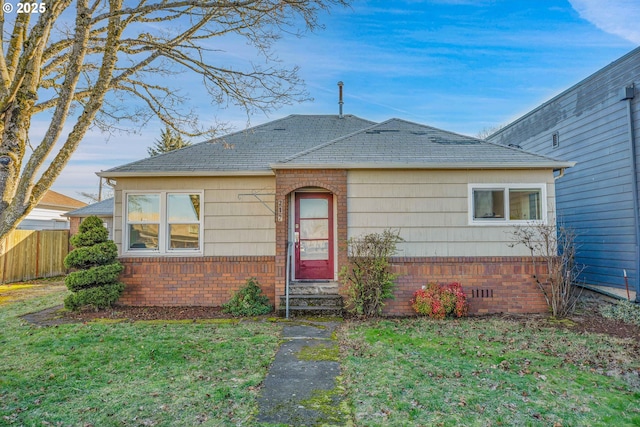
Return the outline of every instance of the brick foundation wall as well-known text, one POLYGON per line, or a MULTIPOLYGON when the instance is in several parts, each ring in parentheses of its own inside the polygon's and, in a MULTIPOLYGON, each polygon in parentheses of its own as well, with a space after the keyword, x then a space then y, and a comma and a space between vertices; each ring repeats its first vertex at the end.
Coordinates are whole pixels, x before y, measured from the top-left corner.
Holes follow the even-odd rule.
POLYGON ((125 268, 119 279, 127 285, 118 303, 123 305, 142 306, 219 306, 228 301, 231 297, 246 281, 250 277, 256 277, 263 291, 269 298, 272 304, 275 302, 274 284, 275 278, 275 259, 271 256, 240 256, 236 257, 179 257, 175 258, 159 257, 135 257, 118 259, 125 268))
POLYGON ((467 295, 470 315, 475 315, 506 312, 511 313, 543 313, 548 311, 548 307, 541 291, 533 278, 534 272, 533 264, 530 257, 418 257, 414 258, 392 258, 393 271, 400 275, 395 293, 395 300, 388 300, 384 310, 385 314, 394 316, 415 314, 409 303, 415 291, 430 282, 441 283, 459 282, 467 295))
MULTIPOLYGON (((188 257, 172 258, 154 257, 120 258, 125 268, 120 278, 127 286, 118 303, 123 305, 144 306, 219 306, 228 301, 249 277, 256 277, 263 291, 273 304, 277 304, 276 295, 284 294, 284 283, 282 292, 277 292, 276 258, 267 256, 253 257, 188 257)), ((514 313, 541 313, 549 311, 545 299, 533 278, 534 270, 530 257, 409 257, 392 259, 393 271, 399 275, 394 299, 386 302, 384 314, 392 316, 415 315, 409 303, 414 292, 429 282, 443 283, 460 282, 467 296, 470 308, 469 314, 474 315, 505 312, 514 313)))

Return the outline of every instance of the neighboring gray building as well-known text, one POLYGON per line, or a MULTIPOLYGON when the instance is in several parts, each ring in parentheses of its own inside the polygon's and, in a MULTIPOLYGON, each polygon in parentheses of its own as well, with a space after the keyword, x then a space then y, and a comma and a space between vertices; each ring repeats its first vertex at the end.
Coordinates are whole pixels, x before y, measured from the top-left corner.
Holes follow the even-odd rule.
POLYGON ((640 294, 639 262, 638 245, 640 238, 638 199, 638 181, 640 133, 640 49, 639 47, 488 137, 489 141, 507 145, 514 142, 524 149, 545 155, 577 162, 556 184, 557 218, 565 225, 574 229, 577 235, 577 261, 585 267, 582 278, 586 284, 625 288, 624 269, 628 274, 630 288, 640 294))

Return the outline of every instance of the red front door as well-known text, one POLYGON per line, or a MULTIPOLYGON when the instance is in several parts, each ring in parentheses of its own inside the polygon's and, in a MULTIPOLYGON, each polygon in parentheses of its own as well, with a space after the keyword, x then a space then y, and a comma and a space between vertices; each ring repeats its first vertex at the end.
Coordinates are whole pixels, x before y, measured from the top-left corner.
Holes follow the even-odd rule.
POLYGON ((295 200, 295 263, 296 279, 310 280, 319 279, 327 279, 332 280, 334 276, 333 247, 333 216, 332 195, 328 193, 297 193, 295 200))

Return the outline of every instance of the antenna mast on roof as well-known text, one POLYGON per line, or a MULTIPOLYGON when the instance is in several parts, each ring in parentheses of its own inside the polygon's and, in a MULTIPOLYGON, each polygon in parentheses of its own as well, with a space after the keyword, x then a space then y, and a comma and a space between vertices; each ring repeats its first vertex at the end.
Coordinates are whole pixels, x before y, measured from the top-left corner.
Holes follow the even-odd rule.
POLYGON ((337 84, 339 88, 339 118, 343 118, 343 103, 344 105, 343 98, 343 89, 344 83, 341 81, 340 80, 337 84))

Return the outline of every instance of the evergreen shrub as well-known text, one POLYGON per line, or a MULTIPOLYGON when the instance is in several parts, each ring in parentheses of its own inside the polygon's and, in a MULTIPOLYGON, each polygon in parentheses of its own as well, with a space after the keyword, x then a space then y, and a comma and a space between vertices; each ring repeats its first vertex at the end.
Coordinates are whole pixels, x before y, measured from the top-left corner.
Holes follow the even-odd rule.
POLYGON ((70 242, 75 248, 65 257, 64 264, 68 268, 77 270, 68 274, 65 280, 66 286, 72 293, 66 297, 64 303, 66 308, 70 310, 78 310, 86 306, 98 309, 110 307, 117 301, 124 289, 125 285, 117 281, 123 269, 122 265, 117 261, 117 247, 113 241, 108 240, 108 233, 101 219, 94 215, 85 219, 80 225, 78 233, 70 238, 70 242))
POLYGON ((272 311, 272 307, 267 296, 263 294, 257 279, 252 277, 247 280, 246 284, 237 291, 228 302, 222 305, 222 311, 236 316, 253 316, 266 314, 272 311))

